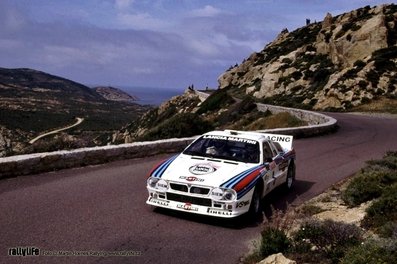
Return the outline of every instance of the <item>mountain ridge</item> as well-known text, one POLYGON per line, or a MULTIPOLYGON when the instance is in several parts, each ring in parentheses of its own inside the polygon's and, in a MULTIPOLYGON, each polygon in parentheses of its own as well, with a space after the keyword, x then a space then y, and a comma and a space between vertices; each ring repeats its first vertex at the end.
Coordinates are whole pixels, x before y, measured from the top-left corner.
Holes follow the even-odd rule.
POLYGON ((107 100, 114 101, 121 101, 128 102, 139 101, 139 98, 124 91, 119 88, 114 87, 110 86, 98 86, 91 89, 93 89, 93 90, 107 100))
POLYGON ((108 100, 92 89, 82 84, 57 76, 40 71, 26 68, 12 69, 0 68, 0 157, 3 156, 81 147, 93 146, 106 144, 110 141, 112 133, 135 119, 151 108, 126 101, 112 101, 108 100), (74 122, 76 116, 86 120, 81 124, 71 129, 38 141, 33 144, 28 144, 29 140, 42 133, 59 128, 74 122))

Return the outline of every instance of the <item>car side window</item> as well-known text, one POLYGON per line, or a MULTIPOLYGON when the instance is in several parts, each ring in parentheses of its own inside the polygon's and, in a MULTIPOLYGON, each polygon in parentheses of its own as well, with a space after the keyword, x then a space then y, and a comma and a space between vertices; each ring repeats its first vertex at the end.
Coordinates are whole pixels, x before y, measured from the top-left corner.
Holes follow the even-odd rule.
POLYGON ((267 162, 271 160, 272 160, 273 156, 273 154, 270 146, 268 142, 264 142, 263 145, 263 157, 265 162, 267 162))
POLYGON ((281 146, 278 142, 273 142, 273 144, 276 148, 277 152, 280 153, 284 152, 283 148, 281 146))

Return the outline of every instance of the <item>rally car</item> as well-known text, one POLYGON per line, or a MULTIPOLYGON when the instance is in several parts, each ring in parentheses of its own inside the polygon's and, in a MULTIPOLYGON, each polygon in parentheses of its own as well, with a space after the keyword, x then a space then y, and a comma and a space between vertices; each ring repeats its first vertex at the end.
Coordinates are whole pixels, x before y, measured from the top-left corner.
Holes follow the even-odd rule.
POLYGON ((261 212, 261 202, 262 198, 277 187, 283 184, 286 189, 291 189, 295 179, 295 151, 292 147, 293 136, 229 130, 208 132, 197 138, 181 153, 162 162, 151 171, 146 183, 149 196, 146 203, 152 206, 205 215, 232 218, 247 213, 255 215, 261 212))

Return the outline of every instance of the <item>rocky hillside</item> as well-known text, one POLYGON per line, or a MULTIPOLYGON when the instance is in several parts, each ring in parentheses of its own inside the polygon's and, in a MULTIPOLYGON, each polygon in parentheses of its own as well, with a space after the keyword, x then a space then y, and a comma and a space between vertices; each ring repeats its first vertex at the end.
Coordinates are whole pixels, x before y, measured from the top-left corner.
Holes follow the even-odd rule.
POLYGON ((12 155, 40 151, 49 151, 58 149, 89 146, 105 144, 109 141, 112 133, 138 117, 149 109, 136 104, 106 100, 99 94, 87 86, 56 76, 30 69, 10 69, 0 68, 0 156, 12 155), (31 145, 27 142, 38 134, 67 126, 75 122, 75 117, 84 118, 84 122, 77 127, 55 136, 44 138, 31 145))
POLYGON ((287 113, 281 113, 273 115, 269 112, 259 112, 253 97, 247 96, 242 99, 234 98, 224 89, 220 89, 211 92, 211 95, 205 99, 196 91, 191 88, 186 90, 184 94, 175 97, 156 108, 149 111, 138 120, 128 125, 113 135, 113 143, 127 143, 135 141, 157 140, 158 139, 187 137, 201 134, 214 129, 258 130, 271 128, 290 127, 305 125, 306 123, 287 113))
POLYGON ((94 87, 93 90, 104 98, 111 101, 116 101, 129 102, 138 101, 139 99, 138 97, 131 95, 124 91, 120 89, 114 87, 108 86, 101 86, 99 87, 94 87))
POLYGON ((254 103, 258 102, 299 108, 321 110, 339 110, 366 109, 361 107, 371 105, 368 109, 375 110, 391 110, 397 112, 397 6, 392 4, 372 8, 368 6, 334 17, 330 14, 326 15, 324 21, 309 24, 292 32, 286 29, 281 32, 278 37, 261 51, 252 54, 239 65, 232 67, 219 77, 219 89, 203 102, 192 88, 181 95, 148 112, 139 120, 126 126, 113 135, 113 142, 127 142, 196 135, 210 129, 239 129, 254 130, 278 127, 300 125, 300 120, 292 120, 290 116, 269 116, 269 113, 258 113, 254 103))
POLYGON ((397 6, 393 4, 374 7, 367 6, 351 12, 335 16, 327 14, 322 22, 313 23, 289 33, 287 29, 282 31, 276 39, 267 45, 262 51, 252 54, 239 65, 232 67, 219 77, 218 81, 220 89, 226 89, 236 96, 250 95, 266 103, 310 109, 327 110, 348 110, 381 98, 396 99, 397 93, 397 6))

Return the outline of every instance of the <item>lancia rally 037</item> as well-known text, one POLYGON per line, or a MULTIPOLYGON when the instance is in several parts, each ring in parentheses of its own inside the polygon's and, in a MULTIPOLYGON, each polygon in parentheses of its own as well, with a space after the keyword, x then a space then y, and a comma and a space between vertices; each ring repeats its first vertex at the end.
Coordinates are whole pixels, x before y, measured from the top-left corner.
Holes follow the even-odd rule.
POLYGON ((237 217, 246 213, 257 214, 261 212, 261 201, 264 197, 278 186, 283 185, 287 189, 291 188, 295 180, 296 156, 295 151, 292 147, 293 137, 285 135, 227 130, 209 132, 195 139, 183 152, 168 159, 153 168, 147 180, 147 188, 149 195, 146 203, 152 206, 205 215, 227 218, 237 217))

